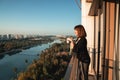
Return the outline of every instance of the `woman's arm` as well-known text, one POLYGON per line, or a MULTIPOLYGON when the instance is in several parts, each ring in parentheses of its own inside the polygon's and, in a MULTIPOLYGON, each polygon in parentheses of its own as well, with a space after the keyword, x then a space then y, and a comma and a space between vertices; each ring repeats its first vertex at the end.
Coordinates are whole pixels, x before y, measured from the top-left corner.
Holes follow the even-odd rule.
POLYGON ((73 38, 67 38, 67 39, 70 43, 70 47, 72 50, 75 44, 74 43, 74 42, 73 38))

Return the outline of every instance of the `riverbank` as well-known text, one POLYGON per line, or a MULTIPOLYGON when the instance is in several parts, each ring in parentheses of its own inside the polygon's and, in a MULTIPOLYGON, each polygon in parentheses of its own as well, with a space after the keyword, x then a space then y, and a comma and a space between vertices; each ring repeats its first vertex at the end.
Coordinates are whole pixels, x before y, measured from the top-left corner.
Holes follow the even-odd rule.
POLYGON ((0 74, 0 80, 15 80, 12 78, 16 77, 16 75, 17 73, 25 71, 29 64, 30 65, 32 62, 33 64, 33 61, 39 58, 39 54, 40 56, 43 50, 44 52, 44 50, 49 48, 52 44, 56 43, 60 43, 60 40, 53 40, 55 41, 44 44, 39 45, 31 47, 31 48, 23 50, 21 52, 11 55, 6 54, 8 55, 3 55, 5 56, 1 59, 0 60, 0 70, 2 74, 0 74))
POLYGON ((52 42, 55 40, 50 38, 52 37, 44 37, 41 39, 42 38, 35 40, 37 39, 28 39, 18 40, 14 40, 4 41, 0 42, 0 55, 8 54, 9 55, 17 53, 22 51, 23 50, 28 49, 34 46, 45 44, 50 43, 48 42, 52 42))
POLYGON ((33 46, 26 46, 28 47, 24 47, 19 49, 15 49, 8 51, 0 53, 0 56, 3 55, 7 54, 10 55, 21 52, 23 50, 28 49, 32 47, 35 47, 33 46))

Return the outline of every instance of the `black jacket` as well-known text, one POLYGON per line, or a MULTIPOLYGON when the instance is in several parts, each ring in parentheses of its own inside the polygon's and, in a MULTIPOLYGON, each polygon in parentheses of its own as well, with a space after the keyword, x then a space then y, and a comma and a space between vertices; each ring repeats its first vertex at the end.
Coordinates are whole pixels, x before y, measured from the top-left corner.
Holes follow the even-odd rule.
POLYGON ((81 37, 79 41, 74 45, 73 52, 76 53, 78 60, 82 61, 83 62, 90 63, 90 59, 87 49, 87 41, 85 37, 81 37))

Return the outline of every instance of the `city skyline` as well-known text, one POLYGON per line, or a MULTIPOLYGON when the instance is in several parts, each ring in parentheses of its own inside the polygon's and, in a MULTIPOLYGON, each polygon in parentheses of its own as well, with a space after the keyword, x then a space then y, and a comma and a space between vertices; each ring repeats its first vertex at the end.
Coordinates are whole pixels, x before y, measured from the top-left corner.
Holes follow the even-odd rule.
MULTIPOLYGON (((73 35, 74 31, 73 30, 74 26, 81 23, 81 12, 75 1, 76 0, 1 0, 0 3, 0 34, 33 34, 50 35, 73 35)), ((80 3, 79 0, 78 1, 78 3, 80 3)))

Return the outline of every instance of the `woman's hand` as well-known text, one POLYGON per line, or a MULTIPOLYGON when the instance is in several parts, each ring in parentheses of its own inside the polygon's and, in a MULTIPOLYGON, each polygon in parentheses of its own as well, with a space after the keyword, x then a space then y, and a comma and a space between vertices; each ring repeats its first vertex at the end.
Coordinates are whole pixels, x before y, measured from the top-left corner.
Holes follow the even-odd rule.
POLYGON ((67 42, 68 41, 72 42, 73 40, 73 38, 67 38, 67 42))
POLYGON ((70 43, 70 47, 72 50, 74 46, 74 42, 73 38, 67 38, 67 43, 70 43))

